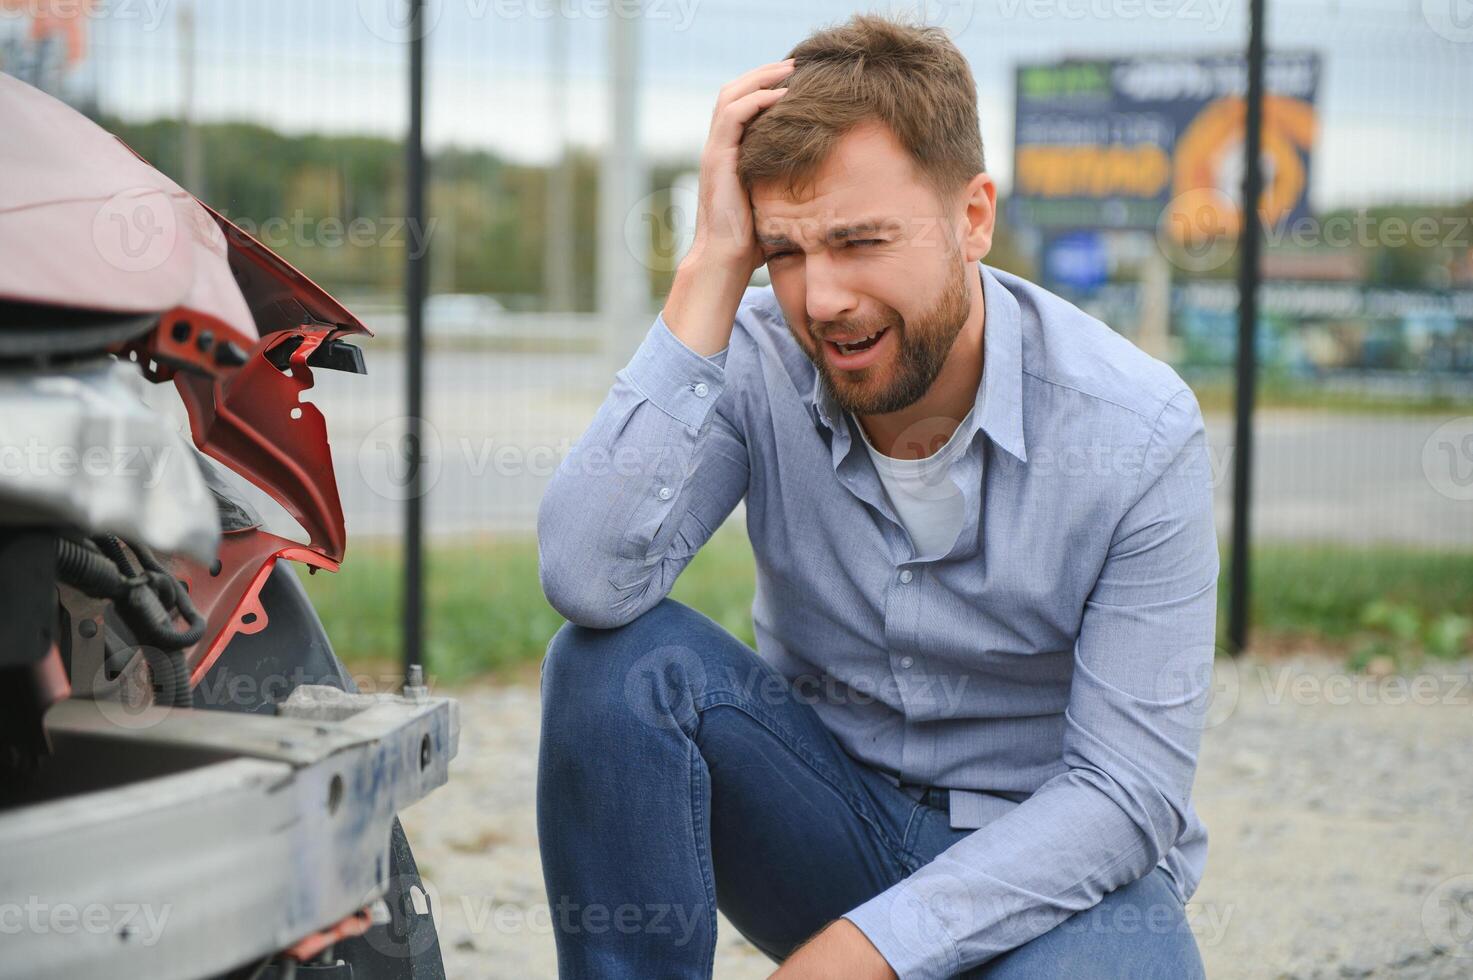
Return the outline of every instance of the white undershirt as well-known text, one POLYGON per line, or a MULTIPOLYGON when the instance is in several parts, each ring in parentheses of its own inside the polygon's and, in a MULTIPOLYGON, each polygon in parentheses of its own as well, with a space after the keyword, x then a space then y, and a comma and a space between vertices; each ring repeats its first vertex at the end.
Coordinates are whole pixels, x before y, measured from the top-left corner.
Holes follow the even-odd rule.
POLYGON ((950 550, 964 522, 964 499, 960 489, 949 477, 950 468, 965 449, 966 441, 959 436, 969 428, 970 411, 945 444, 932 455, 919 459, 899 459, 882 454, 871 444, 862 426, 854 420, 886 492, 913 544, 916 557, 944 554, 950 550))

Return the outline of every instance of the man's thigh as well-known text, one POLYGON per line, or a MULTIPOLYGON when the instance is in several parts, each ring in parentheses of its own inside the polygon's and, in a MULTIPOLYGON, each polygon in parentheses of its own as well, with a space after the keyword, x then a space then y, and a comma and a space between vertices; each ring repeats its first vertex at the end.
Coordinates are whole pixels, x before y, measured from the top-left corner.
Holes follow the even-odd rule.
POLYGON ((714 901, 731 922, 764 953, 780 959, 824 925, 892 885, 914 864, 896 856, 909 808, 897 816, 883 810, 874 783, 887 784, 846 755, 809 700, 752 650, 709 618, 669 598, 625 626, 605 631, 565 626, 552 641, 542 672, 543 727, 539 777, 539 837, 550 894, 589 893, 581 900, 608 903, 617 884, 620 901, 639 902, 638 886, 664 878, 681 906, 714 901), (607 819, 586 830, 580 827, 606 807, 607 819))
POLYGON ((776 671, 750 651, 723 644, 725 651, 704 650, 701 690, 693 698, 698 720, 693 736, 709 778, 711 849, 718 908, 747 939, 773 959, 781 959, 822 927, 894 884, 910 870, 899 854, 905 819, 914 804, 848 756, 808 702, 776 671), (899 801, 882 792, 890 788, 899 801))

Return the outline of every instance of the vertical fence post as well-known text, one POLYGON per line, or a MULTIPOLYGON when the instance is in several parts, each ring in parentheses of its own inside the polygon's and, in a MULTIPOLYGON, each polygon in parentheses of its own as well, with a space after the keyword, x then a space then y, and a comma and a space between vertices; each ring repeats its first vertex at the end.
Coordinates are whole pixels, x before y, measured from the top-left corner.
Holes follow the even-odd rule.
POLYGON ((199 132, 196 120, 197 65, 196 20, 194 5, 192 1, 179 4, 177 11, 177 29, 179 34, 181 91, 180 118, 182 153, 182 183, 191 194, 202 201, 208 199, 208 192, 203 180, 203 162, 199 132))
POLYGON ((402 643, 406 684, 423 661, 423 502, 424 482, 422 469, 423 361, 423 312, 428 241, 425 237, 425 195, 426 173, 423 145, 424 31, 424 0, 408 0, 409 82, 409 128, 406 144, 406 220, 412 233, 407 251, 405 307, 406 323, 405 351, 407 406, 407 431, 402 445, 406 454, 407 494, 404 504, 404 543, 402 643))
POLYGON ((647 188, 639 137, 639 49, 643 0, 629 6, 639 15, 607 17, 608 69, 608 140, 599 170, 597 233, 597 307, 606 335, 605 351, 612 371, 623 367, 649 323, 646 317, 650 302, 649 276, 643 251, 636 255, 626 237, 626 221, 647 188))
POLYGON ((1264 88, 1264 28, 1265 0, 1250 0, 1250 23, 1247 56, 1246 131, 1238 278, 1239 306, 1235 410, 1235 441, 1228 638, 1231 654, 1238 655, 1246 648, 1249 626, 1251 485, 1253 450, 1253 414, 1256 395, 1259 259, 1262 230, 1258 206, 1262 188, 1261 149, 1264 88))

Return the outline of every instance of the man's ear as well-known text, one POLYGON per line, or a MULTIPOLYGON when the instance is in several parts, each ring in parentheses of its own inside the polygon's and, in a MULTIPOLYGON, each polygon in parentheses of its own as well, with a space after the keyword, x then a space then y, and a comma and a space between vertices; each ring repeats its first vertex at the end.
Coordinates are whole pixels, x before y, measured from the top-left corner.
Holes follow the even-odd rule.
POLYGON ((992 246, 996 212, 996 184, 989 174, 982 172, 973 177, 967 184, 961 193, 962 214, 960 228, 962 249, 967 262, 979 262, 989 253, 992 246))

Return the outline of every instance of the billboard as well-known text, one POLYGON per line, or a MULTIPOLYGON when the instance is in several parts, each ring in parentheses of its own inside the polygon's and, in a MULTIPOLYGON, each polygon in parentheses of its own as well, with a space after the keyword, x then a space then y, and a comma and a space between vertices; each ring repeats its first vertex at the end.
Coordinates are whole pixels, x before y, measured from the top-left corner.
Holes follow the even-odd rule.
POLYGON ((53 95, 66 98, 68 81, 75 69, 87 60, 89 23, 101 10, 100 0, 0 0, 0 70, 53 95))
MULTIPOLYGON (((1012 221, 1041 229, 1154 229, 1184 244, 1236 233, 1239 221, 1236 200, 1241 194, 1243 141, 1246 130, 1246 63, 1241 55, 1149 56, 1022 65, 1017 68, 1012 221)), ((1305 213, 1316 124, 1315 101, 1321 69, 1317 53, 1277 51, 1266 58, 1263 142, 1265 188, 1259 205, 1266 223, 1291 220, 1305 213)))

